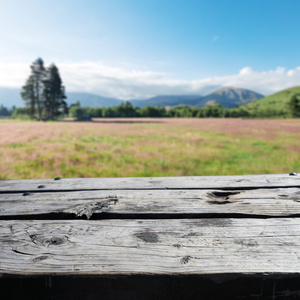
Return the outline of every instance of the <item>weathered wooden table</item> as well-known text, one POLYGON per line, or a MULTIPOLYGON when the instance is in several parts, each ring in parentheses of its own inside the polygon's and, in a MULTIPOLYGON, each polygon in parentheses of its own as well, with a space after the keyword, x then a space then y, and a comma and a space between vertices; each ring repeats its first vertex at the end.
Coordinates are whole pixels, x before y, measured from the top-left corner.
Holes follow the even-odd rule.
POLYGON ((227 297, 245 299, 294 299, 300 296, 300 176, 294 173, 279 175, 268 175, 205 177, 109 178, 74 179, 12 180, 0 181, 0 290, 2 299, 130 299, 193 298, 214 299, 227 297))

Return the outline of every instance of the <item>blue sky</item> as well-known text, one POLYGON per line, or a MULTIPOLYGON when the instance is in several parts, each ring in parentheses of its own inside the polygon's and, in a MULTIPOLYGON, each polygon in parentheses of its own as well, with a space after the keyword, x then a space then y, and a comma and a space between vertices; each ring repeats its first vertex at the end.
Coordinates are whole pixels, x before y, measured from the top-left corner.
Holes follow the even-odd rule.
POLYGON ((221 86, 233 86, 251 89, 266 94, 300 84, 300 0, 184 0, 146 0, 88 0, 84 1, 54 0, 50 1, 22 0, 6 1, 0 0, 0 86, 18 87, 24 83, 29 73, 29 64, 38 57, 42 57, 47 65, 54 62, 60 70, 63 81, 68 91, 85 91, 124 99, 143 98, 160 94, 206 94, 221 86))

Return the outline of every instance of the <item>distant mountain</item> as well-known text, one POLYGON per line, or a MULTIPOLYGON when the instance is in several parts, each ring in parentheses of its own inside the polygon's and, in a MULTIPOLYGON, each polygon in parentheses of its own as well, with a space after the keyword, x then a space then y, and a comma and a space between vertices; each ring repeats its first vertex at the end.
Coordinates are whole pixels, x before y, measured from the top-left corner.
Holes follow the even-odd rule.
POLYGON ((244 109, 251 111, 255 111, 270 110, 277 111, 282 113, 285 112, 289 112, 288 103, 293 95, 296 94, 300 94, 300 86, 296 86, 296 87, 289 88, 265 97, 251 103, 244 105, 243 106, 244 109))
POLYGON ((263 95, 247 89, 228 87, 218 89, 218 90, 206 96, 201 98, 196 102, 196 106, 201 107, 208 105, 219 104, 225 108, 231 108, 255 101, 264 97, 263 95))
MULTIPOLYGON (((235 88, 222 88, 204 97, 197 95, 163 95, 150 98, 143 100, 128 100, 135 106, 141 107, 148 106, 156 106, 160 107, 182 105, 195 106, 202 107, 208 104, 215 104, 219 103, 224 107, 231 108, 254 101, 263 97, 263 95, 245 89, 235 88)), ((67 98, 66 100, 69 105, 78 101, 80 102, 81 106, 98 107, 106 107, 119 105, 125 101, 114 98, 103 97, 95 94, 82 92, 67 92, 67 98)), ((13 88, 6 88, 0 87, 0 104, 2 104, 8 108, 10 108, 14 105, 18 107, 24 107, 24 102, 20 96, 21 89, 13 88)))
POLYGON ((80 102, 81 106, 96 107, 106 107, 115 106, 120 104, 124 102, 124 101, 114 98, 103 97, 98 95, 89 93, 81 92, 67 92, 66 95, 67 95, 67 99, 66 100, 68 105, 75 103, 78 101, 80 102))
POLYGON ((20 107, 24 106, 24 102, 21 97, 20 92, 21 94, 21 89, 13 88, 0 87, 0 106, 1 104, 10 109, 13 106, 20 107))
POLYGON ((161 95, 163 96, 158 96, 154 97, 144 100, 133 100, 129 101, 135 106, 141 107, 148 106, 156 106, 161 107, 170 106, 183 105, 187 105, 191 106, 195 105, 195 100, 201 98, 202 97, 198 95, 161 95))
MULTIPOLYGON (((118 105, 124 101, 114 98, 103 97, 95 94, 80 92, 66 92, 67 97, 66 101, 69 105, 78 101, 80 102, 81 106, 98 107, 106 107, 118 105)), ((0 87, 0 106, 2 103, 5 107, 10 108, 13 106, 20 107, 24 107, 24 102, 20 94, 22 89, 0 87)))

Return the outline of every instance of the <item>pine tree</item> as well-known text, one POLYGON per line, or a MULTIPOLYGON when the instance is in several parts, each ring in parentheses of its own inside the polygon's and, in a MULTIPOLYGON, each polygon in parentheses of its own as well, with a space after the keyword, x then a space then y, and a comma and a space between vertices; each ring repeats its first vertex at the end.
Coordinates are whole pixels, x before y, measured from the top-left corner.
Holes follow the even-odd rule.
POLYGON ((62 113, 67 113, 67 105, 64 99, 66 99, 64 86, 62 85, 62 81, 57 67, 53 64, 48 67, 46 71, 46 76, 44 82, 44 86, 43 97, 45 101, 46 118, 52 120, 58 117, 62 113))
POLYGON ((23 86, 23 90, 21 93, 22 98, 26 101, 26 105, 29 109, 30 115, 33 117, 36 110, 36 105, 37 107, 38 117, 41 121, 42 117, 43 103, 42 99, 43 87, 43 82, 45 75, 45 69, 43 59, 39 58, 35 61, 34 61, 30 67, 31 69, 31 74, 27 80, 25 85, 23 86))
POLYGON ((37 106, 39 120, 43 119, 42 118, 43 102, 42 96, 43 92, 43 82, 45 78, 45 69, 43 60, 39 57, 31 66, 32 73, 33 79, 34 90, 34 94, 37 106))
POLYGON ((34 91, 34 82, 33 77, 31 74, 30 76, 27 80, 25 85, 23 86, 23 90, 21 93, 21 95, 23 99, 25 102, 25 106, 27 110, 27 111, 31 118, 34 118, 35 114, 36 106, 35 108, 36 102, 34 91))

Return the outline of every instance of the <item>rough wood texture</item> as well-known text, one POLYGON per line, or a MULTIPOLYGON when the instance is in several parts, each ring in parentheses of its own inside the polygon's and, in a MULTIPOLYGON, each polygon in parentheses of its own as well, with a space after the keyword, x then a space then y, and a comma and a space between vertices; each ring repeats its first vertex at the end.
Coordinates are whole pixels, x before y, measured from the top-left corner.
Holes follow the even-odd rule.
MULTIPOLYGON (((102 218, 101 213, 125 215, 135 215, 140 218, 139 214, 160 217, 156 215, 165 215, 165 218, 175 218, 175 214, 183 217, 188 213, 190 218, 192 215, 221 214, 230 216, 234 214, 261 216, 293 216, 300 215, 300 188, 274 188, 272 189, 234 190, 229 191, 219 190, 140 190, 123 191, 121 190, 107 191, 87 191, 65 192, 34 192, 30 194, 19 193, 0 194, 0 218, 8 217, 17 218, 21 216, 31 218, 38 215, 62 214, 69 214, 80 217, 85 217, 89 218, 93 217, 102 218)), ((51 218, 56 218, 56 215, 52 215, 51 218)), ((45 216, 46 219, 51 216, 45 216)))
POLYGON ((300 220, 293 218, 281 218, 277 219, 204 219, 182 220, 112 220, 90 221, 79 220, 65 221, 1 221, 0 254, 0 273, 5 274, 42 275, 49 274, 82 275, 159 274, 241 274, 298 274, 300 270, 300 220))
POLYGON ((29 191, 52 191, 99 190, 115 190, 164 189, 226 189, 237 188, 241 189, 258 188, 285 187, 300 187, 300 176, 284 174, 278 175, 258 175, 236 176, 220 176, 186 177, 158 177, 136 178, 85 178, 67 179, 61 178, 57 180, 52 179, 4 180, 0 181, 0 192, 14 192, 18 191, 22 192, 29 191))
POLYGON ((81 275, 96 276, 143 275, 167 276, 178 274, 186 276, 206 276, 211 275, 260 276, 273 274, 286 278, 300 273, 300 203, 300 176, 284 174, 279 175, 228 176, 220 177, 114 178, 30 180, 10 180, 0 181, 0 275, 22 275, 26 276, 45 275, 81 275))

